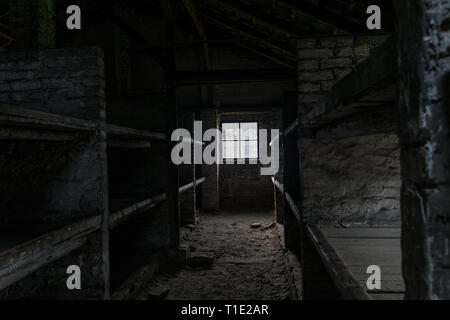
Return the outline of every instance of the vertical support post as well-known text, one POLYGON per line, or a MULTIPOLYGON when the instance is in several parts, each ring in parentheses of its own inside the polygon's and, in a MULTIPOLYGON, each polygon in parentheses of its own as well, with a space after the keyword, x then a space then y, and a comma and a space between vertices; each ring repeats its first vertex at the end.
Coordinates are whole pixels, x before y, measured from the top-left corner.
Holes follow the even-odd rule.
MULTIPOLYGON (((298 203, 299 197, 299 188, 300 180, 298 168, 299 168, 299 160, 297 142, 297 135, 286 136, 283 132, 283 152, 284 166, 283 177, 284 191, 289 193, 295 202, 298 203)), ((291 207, 284 199, 284 227, 286 247, 300 257, 300 229, 291 207)), ((298 117, 297 109, 295 103, 292 103, 287 95, 286 100, 286 104, 283 111, 283 130, 286 130, 298 117)))
POLYGON ((400 0, 394 2, 399 20, 398 29, 399 75, 399 93, 398 108, 400 117, 399 134, 401 144, 402 186, 401 195, 403 274, 406 290, 405 299, 450 299, 450 256, 448 252, 450 237, 450 211, 448 203, 450 198, 449 173, 449 126, 450 104, 449 88, 450 84, 450 65, 448 61, 448 51, 450 47, 450 1, 422 0, 400 0))
MULTIPOLYGON (((168 100, 166 117, 168 144, 168 185, 167 196, 169 211, 170 245, 173 247, 178 247, 180 243, 180 231, 179 196, 179 175, 178 168, 172 161, 170 156, 172 148, 174 148, 177 143, 171 141, 172 132, 178 128, 178 117, 177 94, 177 89, 176 84, 172 78, 168 76, 167 81, 167 88, 168 100)), ((161 4, 166 18, 166 29, 168 42, 174 42, 175 38, 175 19, 171 1, 165 0, 161 0, 161 4)), ((174 44, 168 48, 167 57, 168 55, 168 70, 166 70, 168 75, 172 75, 176 70, 176 48, 174 44)))

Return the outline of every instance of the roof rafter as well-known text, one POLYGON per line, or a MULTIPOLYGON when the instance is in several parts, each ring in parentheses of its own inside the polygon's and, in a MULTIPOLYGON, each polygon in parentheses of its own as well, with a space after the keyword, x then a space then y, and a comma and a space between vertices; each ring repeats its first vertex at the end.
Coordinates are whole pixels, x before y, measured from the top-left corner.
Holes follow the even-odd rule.
POLYGON ((236 36, 246 39, 255 40, 255 42, 259 47, 263 47, 269 49, 273 52, 295 62, 296 60, 295 49, 284 44, 278 43, 264 39, 264 35, 256 34, 255 31, 248 27, 241 25, 237 25, 237 23, 227 18, 211 12, 202 12, 202 15, 206 21, 219 27, 223 30, 236 36))
POLYGON ((343 31, 354 33, 361 32, 367 32, 363 23, 360 24, 350 21, 342 16, 336 15, 318 6, 316 6, 306 1, 298 0, 281 0, 281 2, 289 6, 294 9, 310 16, 313 18, 318 20, 322 23, 330 25, 334 27, 343 31))

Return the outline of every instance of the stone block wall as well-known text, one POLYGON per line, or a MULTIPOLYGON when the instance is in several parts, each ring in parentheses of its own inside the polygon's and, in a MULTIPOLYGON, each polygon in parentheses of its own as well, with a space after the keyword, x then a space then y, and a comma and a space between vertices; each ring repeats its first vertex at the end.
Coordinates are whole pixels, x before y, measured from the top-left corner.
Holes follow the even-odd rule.
POLYGON ((379 134, 367 136, 355 137, 338 140, 321 140, 301 139, 303 178, 303 195, 304 217, 309 222, 332 227, 364 226, 385 227, 400 226, 400 189, 401 185, 400 166, 400 156, 398 139, 395 134, 379 134))
POLYGON ((335 37, 328 37, 299 40, 297 44, 298 52, 298 97, 299 115, 305 114, 311 110, 314 103, 318 101, 322 95, 329 91, 338 81, 350 73, 358 64, 366 59, 372 54, 373 50, 386 40, 388 36, 337 36, 335 37))
MULTIPOLYGON (((83 49, 57 49, 38 51, 10 51, 0 53, 0 103, 91 121, 99 125, 95 130, 78 134, 73 140, 67 142, 31 141, 2 141, 0 145, 3 151, 0 157, 2 184, 0 188, 0 228, 30 230, 40 235, 86 217, 101 216, 103 222, 100 231, 91 234, 85 245, 65 257, 47 265, 34 273, 0 292, 0 297, 6 299, 26 298, 95 299, 107 298, 109 293, 109 275, 108 234, 105 229, 108 205, 106 143, 106 136, 103 130, 106 104, 104 98, 103 53, 99 48, 85 48, 83 49), (66 268, 74 264, 80 266, 83 277, 82 290, 69 291, 66 286, 67 275, 66 268)), ((1 232, 0 237, 7 237, 5 233, 1 232)))
POLYGON ((39 111, 43 111, 65 116, 69 116, 89 120, 105 120, 105 89, 103 53, 101 49, 95 48, 81 48, 79 49, 57 49, 38 51, 7 51, 0 54, 0 103, 11 104, 39 111))

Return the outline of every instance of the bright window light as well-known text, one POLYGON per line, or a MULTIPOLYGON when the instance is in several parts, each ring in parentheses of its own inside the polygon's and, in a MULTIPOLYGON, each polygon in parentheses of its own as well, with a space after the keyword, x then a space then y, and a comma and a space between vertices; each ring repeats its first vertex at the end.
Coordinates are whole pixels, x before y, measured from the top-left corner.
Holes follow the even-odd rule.
POLYGON ((247 123, 222 123, 222 157, 225 159, 258 159, 258 124, 255 122, 249 122, 247 123))

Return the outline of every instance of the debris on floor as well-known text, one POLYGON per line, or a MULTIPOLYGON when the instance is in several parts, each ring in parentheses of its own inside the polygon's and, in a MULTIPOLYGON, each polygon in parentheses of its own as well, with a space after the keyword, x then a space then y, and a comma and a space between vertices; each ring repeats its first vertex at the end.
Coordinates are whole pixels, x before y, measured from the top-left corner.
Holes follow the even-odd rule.
POLYGON ((193 253, 189 254, 187 261, 187 265, 188 265, 193 268, 198 269, 206 269, 211 268, 213 264, 215 259, 215 255, 213 253, 209 252, 200 252, 198 253, 193 253))
POLYGON ((290 298, 289 278, 286 271, 286 262, 280 240, 279 229, 272 227, 274 217, 272 212, 260 213, 247 213, 220 212, 212 214, 202 214, 199 224, 193 232, 183 227, 182 232, 183 246, 190 248, 188 258, 188 263, 182 268, 174 272, 165 271, 157 276, 147 287, 147 291, 140 294, 141 299, 149 298, 148 290, 162 286, 170 287, 170 291, 166 299, 171 300, 177 299, 186 300, 243 300, 285 300, 290 298), (259 221, 259 228, 249 228, 255 221, 259 221))

